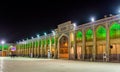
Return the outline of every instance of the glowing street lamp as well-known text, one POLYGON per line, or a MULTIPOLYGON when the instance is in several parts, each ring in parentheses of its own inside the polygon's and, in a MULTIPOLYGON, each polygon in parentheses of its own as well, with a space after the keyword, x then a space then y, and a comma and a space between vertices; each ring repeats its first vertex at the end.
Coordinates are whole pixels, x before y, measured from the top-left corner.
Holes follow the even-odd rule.
POLYGON ((95 18, 93 16, 91 19, 91 22, 95 22, 95 18))
POLYGON ((4 39, 3 41, 2 39, 1 44, 4 45, 5 43, 4 39))
POLYGON ((44 35, 47 36, 47 33, 45 31, 44 35))
POLYGON ((76 27, 78 25, 75 23, 73 23, 74 27, 76 27))
POLYGON ((76 23, 73 23, 74 29, 76 29, 77 25, 76 23))
POLYGON ((55 31, 52 31, 52 34, 55 35, 55 31))
POLYGON ((34 37, 31 37, 32 40, 34 37))
POLYGON ((40 36, 41 35, 37 34, 37 38, 40 38, 40 36))
POLYGON ((3 40, 1 41, 2 47, 2 55, 3 57, 3 53, 5 41, 3 40))

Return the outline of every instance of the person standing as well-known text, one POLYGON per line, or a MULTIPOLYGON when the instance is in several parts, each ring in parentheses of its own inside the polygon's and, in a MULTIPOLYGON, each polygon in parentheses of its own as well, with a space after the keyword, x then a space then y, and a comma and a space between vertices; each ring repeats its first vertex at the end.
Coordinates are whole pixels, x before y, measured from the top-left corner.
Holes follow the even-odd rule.
POLYGON ((31 53, 30 55, 32 59, 33 55, 33 54, 31 53))
POLYGON ((50 51, 48 49, 48 58, 50 58, 50 51))
POLYGON ((106 58, 106 53, 104 51, 103 56, 103 61, 106 61, 107 57, 106 58))

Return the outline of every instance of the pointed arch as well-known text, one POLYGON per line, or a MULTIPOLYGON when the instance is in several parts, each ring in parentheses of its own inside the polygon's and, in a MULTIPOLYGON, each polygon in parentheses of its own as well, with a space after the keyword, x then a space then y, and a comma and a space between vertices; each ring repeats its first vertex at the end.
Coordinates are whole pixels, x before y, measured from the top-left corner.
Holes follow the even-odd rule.
POLYGON ((92 29, 88 29, 86 32, 85 37, 86 35, 86 41, 89 41, 93 39, 93 33, 92 29))
POLYGON ((120 24, 116 22, 114 22, 110 27, 110 38, 116 38, 120 37, 120 24))
POLYGON ((82 41, 82 32, 81 31, 77 31, 76 36, 77 41, 80 41, 78 40, 82 41))
POLYGON ((99 40, 105 40, 106 38, 106 28, 103 26, 98 26, 96 30, 96 38, 99 40))

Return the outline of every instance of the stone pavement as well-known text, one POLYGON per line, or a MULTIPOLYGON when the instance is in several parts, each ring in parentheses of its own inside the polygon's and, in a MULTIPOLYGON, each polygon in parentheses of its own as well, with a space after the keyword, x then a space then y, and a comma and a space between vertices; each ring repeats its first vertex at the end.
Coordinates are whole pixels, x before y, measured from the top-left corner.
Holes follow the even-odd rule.
POLYGON ((46 59, 30 58, 26 58, 18 57, 14 58, 6 57, 0 57, 0 72, 120 72, 120 63, 110 63, 94 62, 88 62, 76 61, 68 60, 52 59, 46 59))

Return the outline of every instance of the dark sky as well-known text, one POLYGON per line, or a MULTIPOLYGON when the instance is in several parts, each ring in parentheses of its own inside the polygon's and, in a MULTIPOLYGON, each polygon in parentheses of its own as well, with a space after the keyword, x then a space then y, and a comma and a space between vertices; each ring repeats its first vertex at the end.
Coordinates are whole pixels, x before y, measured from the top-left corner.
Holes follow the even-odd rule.
POLYGON ((32 1, 28 1, 10 2, 0 2, 0 40, 4 39, 5 40, 8 42, 15 42, 24 39, 29 38, 32 36, 36 37, 34 36, 38 33, 42 35, 43 35, 44 32, 50 33, 53 28, 54 30, 57 26, 57 25, 66 21, 71 20, 72 22, 76 22, 78 25, 89 22, 89 18, 92 16, 96 17, 96 19, 99 19, 104 17, 104 15, 109 15, 110 13, 116 15, 118 10, 120 6, 120 0, 42 0, 44 1, 40 0, 38 2, 32 1))

